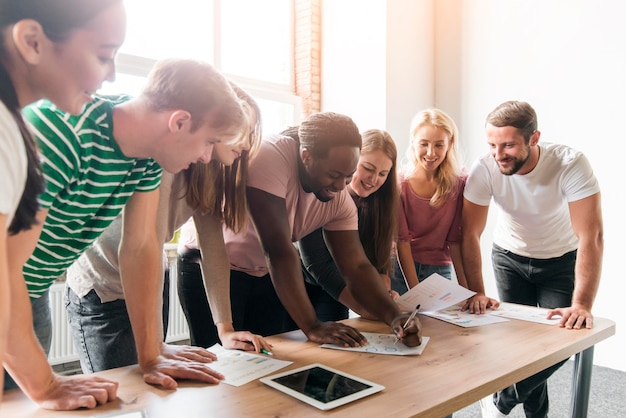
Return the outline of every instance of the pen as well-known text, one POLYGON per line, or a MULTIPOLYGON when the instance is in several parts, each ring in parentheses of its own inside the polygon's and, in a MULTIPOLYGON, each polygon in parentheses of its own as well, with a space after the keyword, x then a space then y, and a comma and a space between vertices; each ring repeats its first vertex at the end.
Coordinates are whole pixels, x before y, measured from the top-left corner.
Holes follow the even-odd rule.
POLYGON ((419 304, 418 304, 413 312, 409 317, 402 327, 403 330, 406 329, 406 328, 411 320, 413 320, 417 313, 421 305, 419 304))
POLYGON ((268 350, 264 348, 263 348, 259 351, 263 354, 264 354, 268 355, 273 356, 273 353, 268 350))
MULTIPOLYGON (((402 330, 405 330, 408 325, 410 322, 410 321, 414 319, 421 305, 419 303, 411 314, 402 327, 402 330)), ((394 344, 398 342, 400 338, 396 337, 396 340, 394 344)))

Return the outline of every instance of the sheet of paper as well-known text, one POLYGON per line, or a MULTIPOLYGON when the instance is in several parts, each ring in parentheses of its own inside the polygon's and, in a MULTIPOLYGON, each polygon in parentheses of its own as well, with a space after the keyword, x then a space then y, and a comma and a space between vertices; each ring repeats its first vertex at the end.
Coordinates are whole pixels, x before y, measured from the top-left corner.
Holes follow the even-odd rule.
POLYGON ((278 360, 266 355, 260 355, 253 353, 237 350, 230 350, 226 349, 219 344, 216 344, 207 349, 217 355, 218 360, 210 364, 211 368, 223 374, 226 378, 221 382, 234 386, 239 386, 274 372, 292 363, 291 361, 278 360))
POLYGON ((404 294, 396 301, 402 310, 411 311, 419 304, 420 306, 420 312, 427 311, 436 311, 447 308, 467 299, 476 293, 459 285, 455 282, 447 279, 436 273, 434 273, 404 294))
POLYGON ((360 347, 345 347, 332 344, 322 344, 321 347, 326 348, 349 351, 391 355, 399 355, 403 356, 412 355, 421 355, 430 337, 422 337, 422 343, 416 347, 408 347, 399 341, 397 342, 394 334, 387 334, 363 332, 362 333, 368 341, 367 345, 360 347))
POLYGON ((428 316, 463 327, 473 327, 509 321, 505 318, 486 314, 480 315, 472 314, 466 311, 464 312, 461 311, 462 304, 458 304, 447 308, 436 311, 423 312, 422 314, 428 316))
POLYGON ((488 314, 492 316, 502 317, 552 325, 558 324, 562 317, 551 318, 553 319, 546 319, 547 313, 551 310, 549 309, 536 307, 502 302, 497 310, 488 310, 488 314))

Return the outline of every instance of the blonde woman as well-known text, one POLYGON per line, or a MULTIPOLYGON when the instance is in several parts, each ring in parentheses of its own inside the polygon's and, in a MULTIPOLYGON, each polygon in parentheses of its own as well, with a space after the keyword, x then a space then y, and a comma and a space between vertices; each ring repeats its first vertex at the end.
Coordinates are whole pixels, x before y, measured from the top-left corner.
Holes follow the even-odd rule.
MULTIPOLYGON (((404 168, 401 183, 401 200, 399 220, 397 250, 398 260, 409 289, 413 287, 433 273, 437 273, 451 280, 453 267, 460 285, 467 287, 461 259, 461 213, 463 201, 463 194, 466 178, 460 166, 457 154, 458 130, 455 123, 451 117, 439 109, 427 109, 415 114, 411 127, 411 140, 406 156, 408 162, 404 168)), ((395 289, 400 293, 406 290, 401 288, 395 289)), ((397 274, 396 279, 402 276, 397 274)))

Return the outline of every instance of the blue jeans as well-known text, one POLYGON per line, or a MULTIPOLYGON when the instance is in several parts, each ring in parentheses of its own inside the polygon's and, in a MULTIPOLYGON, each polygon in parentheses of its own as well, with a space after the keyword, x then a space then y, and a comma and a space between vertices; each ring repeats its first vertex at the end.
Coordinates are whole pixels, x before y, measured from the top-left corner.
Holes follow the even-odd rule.
POLYGON ((200 266, 197 261, 201 258, 200 250, 194 249, 179 255, 177 261, 177 269, 178 273, 177 290, 182 309, 187 321, 190 332, 190 343, 194 346, 198 346, 206 348, 220 342, 217 328, 214 322, 207 297, 200 266))
MULTIPOLYGON (((418 278, 418 282, 421 282, 431 275, 436 273, 450 280, 452 279, 452 265, 431 265, 414 262, 418 278)), ((391 288, 401 295, 408 291, 408 288, 403 275, 396 261, 393 274, 391 276, 391 288)))
MULTIPOLYGON (((33 319, 33 326, 37 337, 46 355, 49 354, 52 338, 52 324, 50 302, 48 289, 39 299, 30 299, 31 303, 33 319)), ((5 370, 5 377, 3 390, 14 389, 18 387, 15 382, 5 370)))
MULTIPOLYGON (((81 368, 85 374, 134 364, 138 362, 137 351, 131 325, 126 306, 125 300, 121 299, 103 303, 93 289, 81 299, 66 285, 66 293, 65 304, 74 344, 79 356, 81 368)), ((166 271, 163 301, 163 321, 164 337, 167 332, 167 322, 169 314, 169 276, 166 271)))
MULTIPOLYGON (((548 259, 536 259, 520 256, 498 246, 494 244, 492 252, 492 263, 499 295, 502 301, 547 308, 570 307, 574 287, 574 271, 576 259, 576 250, 559 257, 548 259)), ((523 403, 524 410, 527 417, 547 417, 549 405, 547 386, 547 379, 566 362, 566 359, 514 385, 494 394, 494 401, 498 409, 503 413, 508 414, 519 403, 523 403)))

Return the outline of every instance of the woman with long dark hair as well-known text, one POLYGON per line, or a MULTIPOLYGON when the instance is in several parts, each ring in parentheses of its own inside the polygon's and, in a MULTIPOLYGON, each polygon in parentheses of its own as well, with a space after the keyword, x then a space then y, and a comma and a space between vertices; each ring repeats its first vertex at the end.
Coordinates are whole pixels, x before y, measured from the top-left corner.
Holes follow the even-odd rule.
MULTIPOLYGON (((0 0, 0 301, 0 359, 4 366, 9 359, 8 334, 14 334, 13 324, 31 324, 31 308, 24 310, 23 314, 9 319, 12 304, 30 305, 24 282, 21 277, 21 267, 33 250, 33 245, 23 245, 15 236, 42 221, 36 217, 39 207, 37 199, 45 186, 39 167, 35 143, 20 114, 22 107, 46 97, 60 108, 74 114, 79 113, 104 81, 114 77, 114 57, 125 36, 125 15, 122 0, 85 1, 81 0, 0 0)), ((30 372, 21 374, 22 389, 29 397, 44 407, 54 409, 73 409, 81 407, 92 407, 115 398, 117 384, 98 378, 67 378, 55 375, 47 362, 34 360, 45 356, 26 353, 24 357, 33 359, 29 367, 30 372)), ((41 347, 30 347, 33 352, 41 347)), ((0 374, 0 383, 5 379, 0 374)))

